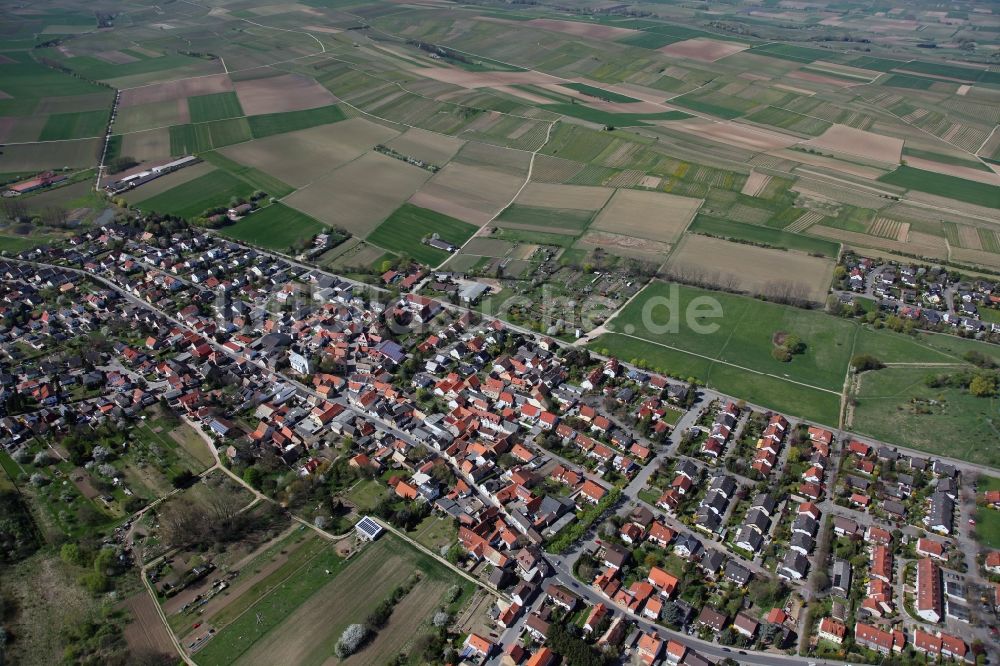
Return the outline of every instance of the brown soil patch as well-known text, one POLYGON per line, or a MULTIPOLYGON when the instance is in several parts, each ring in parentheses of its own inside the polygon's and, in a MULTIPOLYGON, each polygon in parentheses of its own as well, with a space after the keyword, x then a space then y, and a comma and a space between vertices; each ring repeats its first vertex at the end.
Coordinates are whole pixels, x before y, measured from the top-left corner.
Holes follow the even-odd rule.
POLYGON ((431 175, 428 171, 381 154, 372 152, 326 175, 285 199, 287 204, 325 223, 343 228, 354 234, 366 236, 424 184, 431 175))
POLYGON ((214 74, 199 77, 148 85, 122 90, 120 104, 123 108, 140 104, 173 100, 198 95, 232 91, 233 85, 227 74, 214 74))
POLYGON ((132 156, 141 162, 165 160, 170 157, 170 141, 168 128, 146 131, 125 135, 123 141, 122 154, 132 156))
POLYGON ((717 122, 705 119, 690 119, 682 121, 666 121, 662 124, 673 129, 696 135, 701 138, 756 151, 780 149, 796 144, 800 139, 774 130, 758 128, 730 121, 717 122))
POLYGON ((517 197, 516 204, 539 207, 582 210, 597 210, 604 206, 614 192, 612 189, 592 186, 581 186, 549 184, 529 182, 517 197))
POLYGON ((829 85, 839 88, 845 88, 863 84, 863 81, 854 82, 804 71, 793 71, 785 75, 789 78, 820 84, 829 85))
MULTIPOLYGON (((310 597, 275 628, 260 639, 237 660, 237 664, 301 664, 333 637, 334 643, 339 633, 338 628, 363 618, 367 609, 408 577, 414 568, 401 556, 388 556, 384 561, 366 562, 370 545, 347 567, 332 580, 310 597)), ((422 583, 410 593, 418 594, 422 583)))
POLYGON ((770 182, 771 178, 769 175, 753 170, 749 176, 741 191, 742 194, 750 196, 757 196, 766 185, 770 182))
POLYGON ((102 495, 91 483, 89 474, 84 469, 77 467, 70 474, 70 478, 83 495, 88 499, 92 500, 102 495))
POLYGON ((337 101, 332 93, 311 78, 295 74, 285 74, 277 76, 238 82, 234 84, 241 105, 247 115, 253 115, 310 109, 329 105, 337 101))
POLYGON ((614 255, 619 256, 653 262, 663 262, 670 250, 670 245, 666 243, 624 235, 595 231, 589 231, 577 241, 574 247, 580 249, 594 249, 599 248, 614 255))
POLYGON ((912 167, 985 183, 1000 186, 1000 177, 995 173, 957 165, 946 164, 908 155, 906 159, 907 164, 912 167))
POLYGON ((124 64, 138 61, 138 58, 122 52, 120 51, 103 51, 101 52, 96 52, 92 55, 98 59, 111 64, 124 64))
POLYGON ((465 143, 463 140, 417 128, 412 128, 385 144, 391 148, 403 154, 440 166, 448 162, 462 147, 465 143))
POLYGON ((0 143, 6 140, 7 136, 13 128, 17 119, 13 117, 0 117, 0 143))
POLYGON ((702 200, 657 192, 638 190, 618 190, 594 221, 591 228, 598 231, 606 231, 666 243, 676 241, 687 227, 700 206, 702 200))
POLYGON ((801 297, 822 303, 826 296, 834 265, 832 260, 815 257, 803 253, 752 246, 700 235, 687 235, 675 250, 668 263, 669 269, 680 274, 698 275, 703 279, 721 286, 736 284, 740 290, 758 293, 765 292, 769 286, 781 282, 793 282, 801 292, 801 297))
POLYGON ((484 87, 493 88, 500 86, 519 84, 534 84, 557 83, 561 80, 549 75, 537 72, 473 72, 455 68, 435 67, 415 68, 413 72, 423 77, 471 89, 484 87))
POLYGON ((487 222, 509 203, 523 183, 523 178, 489 167, 475 166, 453 162, 442 169, 410 199, 411 203, 481 226, 487 222))
POLYGON ((256 167, 295 187, 302 187, 359 157, 379 143, 385 143, 398 135, 396 131, 360 118, 353 118, 329 125, 269 137, 231 146, 220 150, 224 155, 243 164, 256 167))
POLYGON ((839 124, 834 124, 821 135, 811 140, 804 142, 804 145, 837 153, 843 153, 890 164, 895 164, 899 163, 904 141, 900 138, 886 136, 862 130, 839 124))
POLYGON ((947 249, 939 237, 910 232, 908 242, 902 242, 879 238, 863 233, 849 231, 819 225, 809 228, 809 234, 829 239, 841 241, 848 245, 859 247, 870 247, 894 252, 920 256, 935 259, 943 259, 948 257, 947 249))
POLYGON ((388 664, 396 654, 416 636, 418 627, 427 622, 438 607, 448 585, 442 581, 423 580, 395 607, 387 625, 378 632, 378 638, 361 651, 340 662, 346 666, 363 666, 369 664, 388 664))
POLYGON ((131 619, 124 629, 124 637, 130 649, 134 653, 146 651, 173 655, 176 651, 156 609, 156 603, 145 590, 125 600, 123 604, 130 614, 131 619))
POLYGON ((597 24, 549 19, 535 19, 517 24, 534 27, 575 36, 600 40, 612 40, 638 34, 637 30, 597 24))
POLYGON ((662 47, 657 50, 668 54, 706 62, 712 62, 741 52, 750 47, 738 43, 707 38, 693 38, 662 47))
POLYGON ((639 186, 646 188, 653 189, 658 189, 662 181, 661 177, 653 176, 644 176, 640 181, 639 186))
POLYGON ((826 168, 869 179, 874 180, 885 173, 885 171, 871 167, 861 165, 834 158, 797 151, 784 149, 769 151, 770 155, 817 167, 826 168))

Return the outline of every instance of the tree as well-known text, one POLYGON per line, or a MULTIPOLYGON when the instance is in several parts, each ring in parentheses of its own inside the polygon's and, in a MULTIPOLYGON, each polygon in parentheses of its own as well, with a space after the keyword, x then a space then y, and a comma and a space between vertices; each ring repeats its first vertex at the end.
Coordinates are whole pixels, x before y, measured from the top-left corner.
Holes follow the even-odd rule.
POLYGON ((969 390, 971 394, 977 397, 987 397, 995 395, 997 390, 996 378, 985 374, 981 374, 975 376, 971 381, 969 385, 969 390))
POLYGON ((190 470, 184 469, 172 475, 171 480, 172 485, 176 488, 185 488, 191 485, 197 477, 190 470))
POLYGON ((84 556, 77 543, 65 543, 60 550, 60 558, 68 564, 76 566, 83 566, 85 562, 84 556))
POLYGON ((850 364, 855 371, 860 373, 865 371, 882 369, 885 365, 877 358, 870 354, 859 354, 852 357, 850 364))
POLYGON ((361 624, 352 624, 345 629, 337 643, 335 649, 336 656, 343 659, 355 653, 368 639, 369 633, 366 627, 361 624))

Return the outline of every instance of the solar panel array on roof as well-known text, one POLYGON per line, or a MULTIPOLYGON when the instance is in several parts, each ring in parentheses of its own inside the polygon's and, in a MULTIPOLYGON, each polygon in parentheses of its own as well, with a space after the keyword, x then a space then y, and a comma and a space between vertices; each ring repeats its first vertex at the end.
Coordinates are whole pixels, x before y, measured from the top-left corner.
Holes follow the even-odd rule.
POLYGON ((356 525, 356 531, 365 539, 374 541, 373 540, 377 539, 383 530, 383 528, 374 520, 371 517, 365 516, 356 525))

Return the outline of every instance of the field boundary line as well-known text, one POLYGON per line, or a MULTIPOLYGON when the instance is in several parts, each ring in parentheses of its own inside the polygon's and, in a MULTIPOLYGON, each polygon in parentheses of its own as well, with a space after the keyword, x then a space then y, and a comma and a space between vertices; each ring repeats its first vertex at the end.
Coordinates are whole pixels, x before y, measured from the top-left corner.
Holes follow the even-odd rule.
POLYGON ((479 233, 485 228, 492 223, 508 208, 512 205, 531 181, 534 165, 538 154, 550 140, 552 130, 558 120, 549 121, 545 139, 542 143, 536 150, 532 152, 524 182, 513 196, 508 203, 504 205, 495 213, 472 235, 466 240, 458 250, 450 255, 434 269, 438 270, 453 257, 461 252, 467 244, 475 238, 479 237, 479 233))
POLYGON ((798 385, 815 390, 835 395, 839 397, 841 393, 837 391, 817 386, 771 373, 765 372, 719 359, 662 343, 646 339, 632 334, 612 332, 615 335, 619 335, 687 354, 708 360, 714 364, 716 363, 725 365, 757 375, 771 377, 779 380, 798 385))

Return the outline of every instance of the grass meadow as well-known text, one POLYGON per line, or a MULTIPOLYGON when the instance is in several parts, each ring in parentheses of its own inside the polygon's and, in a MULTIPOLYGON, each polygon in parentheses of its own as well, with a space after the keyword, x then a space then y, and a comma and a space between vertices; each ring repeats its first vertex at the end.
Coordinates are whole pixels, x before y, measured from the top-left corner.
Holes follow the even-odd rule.
POLYGON ((882 176, 877 180, 890 184, 982 206, 993 208, 1000 208, 1000 188, 989 184, 919 169, 903 165, 890 173, 882 176))
POLYGON ((439 238, 460 247, 478 230, 475 226, 443 214, 410 204, 403 204, 373 231, 367 238, 369 242, 389 250, 405 254, 426 265, 436 266, 449 257, 449 253, 426 245, 421 241, 426 235, 437 233, 439 238))
POLYGON ((140 209, 191 218, 198 216, 208 209, 218 206, 226 206, 232 197, 246 197, 253 193, 254 189, 250 184, 222 170, 215 170, 177 186, 167 191, 142 201, 137 204, 140 209))
POLYGON ((287 251, 300 241, 305 241, 326 230, 328 228, 318 221, 302 213, 279 202, 276 202, 250 214, 235 224, 223 228, 219 231, 224 236, 274 250, 287 251))

